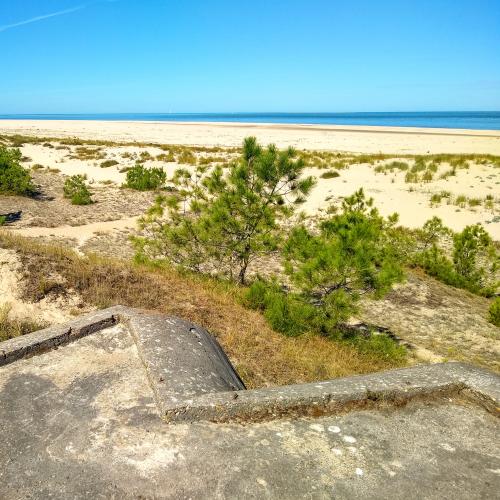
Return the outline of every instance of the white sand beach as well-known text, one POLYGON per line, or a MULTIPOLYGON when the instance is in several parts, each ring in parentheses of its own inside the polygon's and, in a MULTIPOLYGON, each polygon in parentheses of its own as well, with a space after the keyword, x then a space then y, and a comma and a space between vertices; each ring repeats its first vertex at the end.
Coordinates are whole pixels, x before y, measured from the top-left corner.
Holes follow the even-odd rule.
POLYGON ((308 149, 364 153, 410 154, 463 153, 500 154, 500 131, 398 127, 274 124, 238 123, 150 122, 62 120, 0 120, 0 134, 18 134, 55 137, 78 137, 84 139, 95 139, 121 141, 151 142, 169 144, 212 146, 239 146, 244 138, 253 134, 263 144, 273 143, 280 147, 292 146, 301 149, 308 149))

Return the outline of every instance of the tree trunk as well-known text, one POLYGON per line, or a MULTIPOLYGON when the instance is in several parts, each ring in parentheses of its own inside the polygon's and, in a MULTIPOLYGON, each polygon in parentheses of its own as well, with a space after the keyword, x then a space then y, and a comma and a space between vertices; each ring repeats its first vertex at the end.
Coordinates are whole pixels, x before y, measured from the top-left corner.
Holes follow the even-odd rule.
POLYGON ((238 276, 238 281, 240 285, 245 285, 246 281, 246 273, 248 265, 248 261, 244 261, 240 269, 238 276))

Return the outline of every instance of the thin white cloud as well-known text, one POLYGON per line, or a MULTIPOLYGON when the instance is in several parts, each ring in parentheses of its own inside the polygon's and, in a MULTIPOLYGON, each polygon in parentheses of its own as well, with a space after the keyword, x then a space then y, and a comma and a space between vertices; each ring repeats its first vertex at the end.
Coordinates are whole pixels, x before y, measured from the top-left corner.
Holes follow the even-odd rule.
POLYGON ((0 26, 0 32, 6 31, 6 30, 25 25, 44 20, 50 18, 72 13, 82 10, 96 3, 100 3, 100 1, 104 1, 109 3, 113 3, 117 0, 99 0, 83 4, 70 8, 47 14, 34 17, 14 23, 0 26))

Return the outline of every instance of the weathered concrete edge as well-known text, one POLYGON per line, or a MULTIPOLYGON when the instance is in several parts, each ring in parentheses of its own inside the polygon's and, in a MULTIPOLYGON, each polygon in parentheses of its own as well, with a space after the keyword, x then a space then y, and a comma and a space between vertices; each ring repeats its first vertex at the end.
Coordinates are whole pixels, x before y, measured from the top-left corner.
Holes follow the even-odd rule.
POLYGON ((452 397, 461 394, 484 407, 491 413, 498 415, 500 403, 500 377, 494 373, 465 364, 452 362, 432 365, 422 365, 415 367, 313 383, 204 395, 164 409, 162 416, 166 422, 190 422, 202 420, 216 422, 244 422, 270 420, 283 417, 306 416, 318 416, 324 414, 334 414, 355 409, 387 405, 398 406, 414 399, 431 399, 440 396, 452 397))
POLYGON ((73 341, 90 334, 112 326, 120 320, 120 314, 123 314, 128 309, 119 306, 89 313, 81 316, 73 321, 58 325, 53 326, 22 336, 11 339, 0 343, 0 366, 6 365, 20 359, 37 355, 73 341))
MULTIPOLYGON (((500 410, 500 377, 492 372, 469 365, 455 362, 420 366, 372 374, 306 384, 301 384, 259 389, 206 394, 174 403, 164 397, 148 367, 148 360, 144 358, 136 336, 137 345, 161 416, 166 422, 186 422, 203 420, 216 422, 269 420, 287 416, 331 414, 351 409, 383 404, 399 405, 413 399, 462 394, 498 416, 500 410)), ((115 306, 110 308, 90 313, 68 323, 52 327, 0 343, 0 366, 47 351, 121 322, 126 324, 131 334, 135 336, 131 324, 134 317, 152 313, 122 306, 115 306)))
MULTIPOLYGON (((139 356, 143 365, 160 414, 164 414, 179 398, 173 398, 165 383, 164 374, 164 366, 165 360, 158 348, 159 344, 151 340, 146 330, 152 326, 151 321, 144 323, 139 316, 144 316, 148 319, 149 314, 143 314, 137 310, 123 308, 121 316, 133 338, 136 344, 139 356)), ((162 321, 174 320, 189 330, 194 329, 208 341, 212 348, 212 353, 220 359, 221 363, 227 367, 227 374, 235 390, 246 390, 245 386, 229 359, 219 344, 211 334, 203 328, 181 318, 155 313, 162 321)))

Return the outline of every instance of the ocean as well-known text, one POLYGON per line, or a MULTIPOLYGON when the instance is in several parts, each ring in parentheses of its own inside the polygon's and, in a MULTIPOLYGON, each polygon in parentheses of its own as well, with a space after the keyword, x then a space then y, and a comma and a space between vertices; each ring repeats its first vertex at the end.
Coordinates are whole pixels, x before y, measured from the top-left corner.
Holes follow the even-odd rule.
POLYGON ((490 112, 379 112, 357 113, 272 113, 268 112, 258 113, 113 113, 77 114, 0 114, 0 119, 81 120, 164 121, 223 122, 270 123, 297 124, 346 125, 441 128, 473 129, 480 130, 500 130, 500 111, 490 112))

